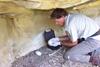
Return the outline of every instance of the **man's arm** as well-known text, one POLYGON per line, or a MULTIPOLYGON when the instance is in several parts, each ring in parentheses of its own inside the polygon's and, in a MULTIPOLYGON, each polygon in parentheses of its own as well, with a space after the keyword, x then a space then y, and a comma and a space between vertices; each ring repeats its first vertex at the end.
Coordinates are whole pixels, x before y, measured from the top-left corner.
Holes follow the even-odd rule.
POLYGON ((78 41, 73 42, 69 37, 66 32, 66 35, 62 36, 59 37, 60 41, 62 45, 68 47, 72 47, 78 44, 78 41))
POLYGON ((78 44, 78 41, 73 42, 70 40, 64 40, 66 41, 61 41, 61 44, 64 46, 68 47, 72 47, 78 44))
POLYGON ((66 34, 62 36, 59 36, 60 41, 70 40, 69 39, 68 32, 65 32, 66 34))
POLYGON ((69 37, 66 35, 62 36, 59 36, 60 41, 64 41, 69 40, 69 37))

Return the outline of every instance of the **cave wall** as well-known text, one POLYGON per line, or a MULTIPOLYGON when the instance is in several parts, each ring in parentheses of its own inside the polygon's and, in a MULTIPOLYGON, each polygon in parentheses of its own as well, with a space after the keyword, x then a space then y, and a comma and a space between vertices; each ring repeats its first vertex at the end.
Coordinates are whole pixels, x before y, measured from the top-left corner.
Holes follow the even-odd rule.
MULTIPOLYGON (((33 51, 40 48, 41 47, 47 44, 45 44, 45 43, 42 35, 44 30, 48 29, 46 28, 50 28, 54 29, 57 36, 64 34, 63 29, 61 27, 55 26, 54 22, 50 19, 50 16, 49 16, 52 11, 52 9, 50 10, 43 10, 31 9, 25 8, 18 6, 15 4, 8 2, 4 3, 0 2, 0 34, 1 32, 0 37, 0 67, 6 67, 6 66, 10 67, 12 61, 13 62, 17 58, 25 55, 32 51, 33 51)), ((92 3, 86 4, 79 6, 68 8, 66 8, 67 11, 71 13, 82 13, 92 18, 100 25, 100 2, 99 0, 97 1, 92 3)))

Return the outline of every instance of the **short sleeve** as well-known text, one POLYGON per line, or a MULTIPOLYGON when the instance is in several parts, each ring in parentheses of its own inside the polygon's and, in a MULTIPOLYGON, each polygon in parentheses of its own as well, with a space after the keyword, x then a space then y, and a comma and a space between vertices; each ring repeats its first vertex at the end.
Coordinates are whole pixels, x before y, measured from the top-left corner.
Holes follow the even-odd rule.
POLYGON ((70 24, 68 27, 67 31, 69 34, 70 39, 74 42, 77 41, 78 37, 78 35, 77 28, 75 24, 70 24))

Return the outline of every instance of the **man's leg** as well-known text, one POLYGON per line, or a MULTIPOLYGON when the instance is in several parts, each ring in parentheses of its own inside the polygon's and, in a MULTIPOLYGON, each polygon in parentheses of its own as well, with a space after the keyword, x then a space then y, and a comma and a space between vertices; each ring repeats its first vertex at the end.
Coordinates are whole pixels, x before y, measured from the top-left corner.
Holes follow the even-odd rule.
POLYGON ((68 59, 73 61, 84 62, 88 63, 90 59, 90 55, 88 55, 88 53, 93 51, 99 48, 100 48, 100 41, 92 39, 93 38, 88 38, 88 39, 77 45, 73 47, 67 51, 66 52, 64 56, 65 59, 68 59))

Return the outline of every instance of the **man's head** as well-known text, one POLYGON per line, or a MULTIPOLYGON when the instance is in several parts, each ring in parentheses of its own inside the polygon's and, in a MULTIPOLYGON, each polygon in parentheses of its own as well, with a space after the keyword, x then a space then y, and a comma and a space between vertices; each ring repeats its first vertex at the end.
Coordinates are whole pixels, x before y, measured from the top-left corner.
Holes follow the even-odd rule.
POLYGON ((67 11, 61 8, 57 8, 55 9, 54 9, 51 15, 51 18, 55 21, 57 25, 63 26, 65 21, 65 16, 67 16, 69 14, 66 12, 67 11))

